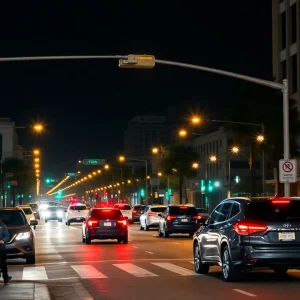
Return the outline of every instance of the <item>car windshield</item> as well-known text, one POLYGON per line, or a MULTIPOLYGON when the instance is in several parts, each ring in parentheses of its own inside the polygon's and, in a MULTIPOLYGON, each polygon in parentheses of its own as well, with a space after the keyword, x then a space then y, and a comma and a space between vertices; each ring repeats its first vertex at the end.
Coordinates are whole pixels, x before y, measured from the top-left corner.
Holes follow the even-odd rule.
POLYGON ((72 206, 71 205, 70 210, 86 210, 86 206, 82 205, 78 206, 72 206))
POLYGON ((21 207, 25 214, 27 215, 32 214, 32 212, 31 208, 29 208, 21 207))
POLYGON ((175 215, 196 215, 198 214, 197 211, 195 207, 181 206, 171 206, 170 209, 170 214, 175 215))
POLYGON ((47 211, 56 211, 59 209, 56 207, 49 207, 48 206, 47 211))
POLYGON ((121 218, 122 216, 122 212, 121 214, 120 210, 112 209, 96 209, 91 211, 91 217, 96 218, 101 220, 110 219, 116 220, 121 218))
POLYGON ((24 214, 21 210, 1 210, 0 208, 0 218, 2 219, 3 223, 7 225, 8 227, 13 226, 22 226, 26 224, 27 222, 27 221, 24 214))
POLYGON ((295 220, 300 220, 300 201, 294 200, 289 201, 285 202, 276 202, 276 198, 275 200, 261 201, 252 201, 246 205, 246 217, 250 219, 258 220, 262 221, 279 222, 285 222, 295 220))
POLYGON ((164 212, 166 209, 166 207, 151 207, 151 211, 154 212, 164 212))
POLYGON ((138 205, 133 207, 135 208, 133 209, 138 210, 144 210, 145 208, 145 206, 143 205, 138 205))

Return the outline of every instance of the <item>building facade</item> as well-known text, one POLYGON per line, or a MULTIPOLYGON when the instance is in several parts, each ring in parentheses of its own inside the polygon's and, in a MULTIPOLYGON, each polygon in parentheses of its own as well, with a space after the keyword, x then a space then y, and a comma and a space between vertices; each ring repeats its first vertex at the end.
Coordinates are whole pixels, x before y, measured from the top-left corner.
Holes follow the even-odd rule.
POLYGON ((18 144, 18 137, 17 135, 15 123, 13 122, 8 118, 0 118, 0 149, 2 156, 2 161, 6 159, 7 158, 14 157, 18 157, 20 156, 18 144))
POLYGON ((126 156, 135 158, 146 159, 150 159, 151 151, 152 147, 157 146, 162 146, 169 145, 174 143, 176 138, 176 132, 175 127, 167 123, 167 119, 163 116, 149 115, 138 115, 128 122, 128 127, 125 132, 124 137, 124 152, 126 156))
POLYGON ((300 68, 300 50, 299 46, 300 40, 300 0, 272 0, 272 35, 273 57, 273 76, 276 81, 280 82, 284 79, 288 79, 289 83, 289 89, 290 99, 294 100, 294 104, 300 112, 300 98, 299 94, 300 86, 300 76, 299 72, 300 68))

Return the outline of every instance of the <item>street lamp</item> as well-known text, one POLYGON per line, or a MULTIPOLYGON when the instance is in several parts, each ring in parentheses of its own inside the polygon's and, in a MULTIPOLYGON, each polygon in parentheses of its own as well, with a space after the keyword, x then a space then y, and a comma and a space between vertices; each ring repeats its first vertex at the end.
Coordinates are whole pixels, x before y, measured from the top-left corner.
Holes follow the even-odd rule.
POLYGON ((234 146, 231 148, 231 152, 235 154, 239 153, 240 149, 238 148, 240 147, 234 146))
POLYGON ((187 135, 187 131, 185 129, 181 129, 180 131, 179 129, 178 135, 181 137, 186 137, 187 135))
POLYGON ((158 154, 159 153, 159 149, 157 147, 153 147, 155 148, 152 148, 152 153, 154 154, 158 154))
POLYGON ((44 129, 44 126, 40 123, 36 123, 38 124, 34 124, 33 127, 33 131, 37 133, 41 133, 44 129))
POLYGON ((195 169, 199 169, 199 163, 195 162, 193 163, 192 164, 192 168, 195 169))
POLYGON ((257 141, 257 142, 261 143, 264 142, 265 138, 264 135, 258 135, 256 139, 257 141))
POLYGON ((217 160, 217 159, 216 155, 211 155, 209 159, 211 162, 216 162, 217 160))
POLYGON ((200 117, 196 116, 193 116, 191 119, 191 123, 197 125, 195 124, 199 124, 201 121, 200 117))
POLYGON ((105 166, 104 164, 104 169, 108 170, 110 167, 107 163, 105 166))
POLYGON ((158 176, 161 177, 162 175, 162 173, 160 172, 158 172, 158 176))
POLYGON ((36 149, 34 150, 33 151, 34 155, 38 156, 40 154, 40 150, 36 149))

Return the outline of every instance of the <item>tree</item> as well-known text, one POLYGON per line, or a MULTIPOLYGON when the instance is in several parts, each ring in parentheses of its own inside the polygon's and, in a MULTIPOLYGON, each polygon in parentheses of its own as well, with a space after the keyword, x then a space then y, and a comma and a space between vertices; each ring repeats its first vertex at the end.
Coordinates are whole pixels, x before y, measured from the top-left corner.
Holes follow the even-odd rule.
POLYGON ((8 158, 3 161, 2 166, 3 176, 2 180, 5 180, 5 174, 10 173, 14 175, 8 180, 11 181, 16 181, 17 185, 15 189, 15 192, 22 194, 28 193, 30 190, 35 184, 35 179, 33 169, 26 165, 24 161, 22 159, 16 158, 8 158))
MULTIPOLYGON (((272 90, 264 87, 256 86, 250 86, 242 92, 240 96, 240 100, 234 107, 227 111, 226 116, 227 120, 263 124, 265 125, 265 143, 261 146, 265 148, 265 152, 273 168, 278 168, 278 160, 283 158, 283 121, 282 100, 282 96, 281 92, 272 90)), ((259 127, 234 124, 229 124, 224 127, 233 132, 236 138, 240 143, 245 144, 252 145, 252 149, 251 153, 255 158, 255 153, 257 152, 259 145, 253 143, 256 134, 261 132, 259 127)), ((291 156, 298 156, 300 125, 298 112, 291 104, 290 111, 290 130, 291 152, 291 156)), ((255 177, 255 169, 252 175, 252 177, 255 177)))
POLYGON ((198 153, 191 147, 179 144, 180 145, 175 145, 169 148, 169 149, 161 159, 161 166, 163 173, 168 174, 174 174, 174 169, 176 169, 176 173, 178 177, 179 189, 180 204, 182 204, 182 197, 183 193, 182 189, 184 180, 184 178, 190 178, 196 176, 197 172, 196 170, 192 168, 192 164, 198 160, 198 153))

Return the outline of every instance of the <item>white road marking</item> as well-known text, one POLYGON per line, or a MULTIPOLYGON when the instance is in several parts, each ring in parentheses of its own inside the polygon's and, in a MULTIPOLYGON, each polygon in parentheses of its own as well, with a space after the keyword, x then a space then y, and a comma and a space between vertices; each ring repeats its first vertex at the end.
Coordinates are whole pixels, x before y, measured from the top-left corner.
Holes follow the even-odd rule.
POLYGON ((34 286, 34 295, 35 299, 51 300, 51 297, 48 289, 46 285, 45 284, 35 283, 34 286))
POLYGON ((180 245, 180 243, 174 242, 173 243, 173 244, 180 245))
POLYGON ((69 227, 66 228, 73 229, 77 229, 79 228, 69 226, 69 227))
POLYGON ((41 267, 34 266, 36 267, 24 267, 23 272, 22 280, 48 280, 48 277, 46 272, 45 267, 39 266, 41 267))
POLYGON ((130 263, 125 263, 123 264, 112 264, 116 267, 136 277, 152 277, 159 276, 145 269, 139 267, 130 263))
POLYGON ((71 266, 75 271, 81 278, 107 278, 106 276, 97 270, 97 269, 90 265, 71 265, 71 266))
POLYGON ((244 295, 246 295, 250 297, 257 297, 257 295, 252 294, 242 290, 238 289, 233 289, 233 291, 240 293, 244 295))
POLYGON ((144 251, 147 253, 153 255, 155 253, 148 251, 144 251))
POLYGON ((195 273, 195 272, 185 268, 175 265, 171 263, 167 263, 163 262, 164 263, 151 263, 154 265, 180 275, 184 276, 199 275, 195 273))
POLYGON ((137 246, 133 246, 133 248, 139 248, 137 246))

